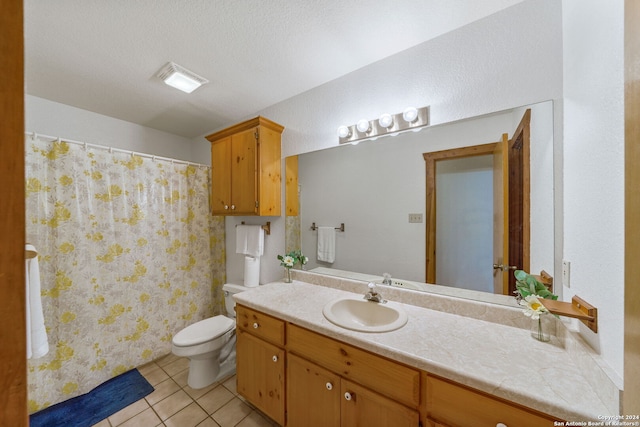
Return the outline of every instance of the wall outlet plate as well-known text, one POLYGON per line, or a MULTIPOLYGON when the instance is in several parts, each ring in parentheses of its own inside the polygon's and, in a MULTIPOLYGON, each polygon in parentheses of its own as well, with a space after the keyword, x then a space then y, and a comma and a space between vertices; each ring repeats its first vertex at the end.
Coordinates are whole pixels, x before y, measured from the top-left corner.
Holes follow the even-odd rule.
POLYGON ((566 260, 562 260, 562 284, 568 288, 570 288, 570 262, 566 260))
POLYGON ((409 223, 422 223, 423 221, 423 214, 421 213, 411 213, 408 215, 409 223))

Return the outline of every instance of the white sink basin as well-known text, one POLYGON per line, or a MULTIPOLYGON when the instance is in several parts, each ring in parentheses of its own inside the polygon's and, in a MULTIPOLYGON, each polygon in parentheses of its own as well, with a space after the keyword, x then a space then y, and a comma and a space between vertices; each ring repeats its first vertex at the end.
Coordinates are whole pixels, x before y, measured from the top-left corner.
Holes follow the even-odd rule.
POLYGON ((386 332, 398 329, 405 325, 407 321, 407 314, 401 307, 392 303, 379 303, 367 301, 363 299, 347 298, 342 298, 328 303, 324 306, 323 311, 324 316, 331 322, 341 327, 352 330, 366 332, 386 332))

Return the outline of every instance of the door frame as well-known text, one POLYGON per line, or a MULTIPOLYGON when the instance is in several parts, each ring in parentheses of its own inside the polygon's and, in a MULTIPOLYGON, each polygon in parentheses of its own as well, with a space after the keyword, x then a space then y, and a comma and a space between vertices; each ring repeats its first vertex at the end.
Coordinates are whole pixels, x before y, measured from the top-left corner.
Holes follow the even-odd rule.
MULTIPOLYGON (((508 140, 508 166, 509 170, 508 195, 509 204, 505 221, 508 221, 509 237, 509 252, 507 258, 510 264, 517 263, 518 268, 529 272, 530 266, 530 145, 531 109, 526 109, 515 131, 512 138, 508 140), (518 245, 512 243, 518 241, 518 245)), ((423 153, 426 171, 425 273, 425 283, 436 284, 436 162, 440 160, 448 160, 483 155, 493 155, 498 142, 491 143, 426 153, 423 153)), ((510 295, 515 289, 515 278, 512 274, 508 274, 508 284, 503 285, 503 292, 510 295)))
POLYGON ((425 223, 426 247, 425 257, 426 259, 425 272, 426 283, 436 283, 435 279, 436 275, 436 171, 436 162, 440 160, 449 160, 484 155, 489 155, 493 153, 496 143, 490 143, 426 153, 422 153, 425 161, 426 173, 426 208, 425 223))

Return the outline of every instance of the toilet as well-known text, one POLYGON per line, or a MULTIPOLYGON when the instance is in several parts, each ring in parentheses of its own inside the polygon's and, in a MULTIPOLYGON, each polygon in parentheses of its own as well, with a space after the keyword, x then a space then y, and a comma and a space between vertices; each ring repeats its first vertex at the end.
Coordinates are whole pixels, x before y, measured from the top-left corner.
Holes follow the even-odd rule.
POLYGON ((205 319, 188 326, 174 335, 172 342, 172 354, 189 358, 188 386, 195 389, 204 388, 218 380, 235 372, 235 344, 236 340, 235 331, 235 303, 232 296, 250 288, 240 285, 228 283, 223 285, 223 290, 225 299, 226 315, 220 315, 205 319))

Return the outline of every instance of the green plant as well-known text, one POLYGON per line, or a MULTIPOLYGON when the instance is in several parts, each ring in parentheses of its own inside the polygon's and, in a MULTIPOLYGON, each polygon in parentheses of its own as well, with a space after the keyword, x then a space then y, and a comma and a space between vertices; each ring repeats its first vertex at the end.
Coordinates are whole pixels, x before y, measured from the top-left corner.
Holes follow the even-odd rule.
POLYGON ((283 256, 278 254, 277 259, 281 261, 280 265, 288 269, 289 269, 295 266, 295 264, 300 263, 300 265, 305 265, 308 261, 308 257, 304 256, 300 250, 292 251, 283 256))
POLYGON ((517 270, 513 273, 516 279, 516 289, 515 293, 517 294, 519 300, 532 295, 542 298, 548 299, 557 300, 558 296, 549 291, 547 287, 537 280, 535 276, 529 274, 522 270, 517 270))

